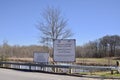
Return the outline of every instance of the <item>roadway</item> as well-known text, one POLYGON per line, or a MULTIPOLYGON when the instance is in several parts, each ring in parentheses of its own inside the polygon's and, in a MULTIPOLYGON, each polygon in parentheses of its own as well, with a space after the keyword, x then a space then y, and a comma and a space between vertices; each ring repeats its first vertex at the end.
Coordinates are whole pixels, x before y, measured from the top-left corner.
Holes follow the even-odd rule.
POLYGON ((81 77, 69 76, 65 75, 61 75, 49 74, 45 73, 31 72, 17 71, 18 70, 4 69, 0 68, 0 80, 102 80, 100 79, 89 78, 81 77))

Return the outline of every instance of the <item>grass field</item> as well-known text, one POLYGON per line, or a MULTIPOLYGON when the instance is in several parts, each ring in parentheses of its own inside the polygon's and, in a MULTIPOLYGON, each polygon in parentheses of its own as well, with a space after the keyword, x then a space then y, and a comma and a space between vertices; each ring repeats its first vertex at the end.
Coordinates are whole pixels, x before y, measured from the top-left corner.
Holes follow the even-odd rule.
MULTIPOLYGON (((99 65, 103 66, 112 65, 116 65, 116 61, 120 61, 120 60, 117 60, 113 58, 76 58, 76 63, 82 65, 99 65)), ((20 62, 18 61, 23 62, 33 62, 33 58, 7 58, 8 61, 15 61, 20 62)), ((49 60, 52 61, 54 61, 50 58, 49 60)))
POLYGON ((120 61, 120 60, 116 60, 113 58, 77 58, 76 61, 77 64, 90 65, 104 65, 102 66, 111 65, 116 65, 116 61, 120 61))
POLYGON ((113 74, 112 75, 110 71, 102 71, 100 72, 92 72, 94 73, 87 72, 83 72, 79 74, 84 75, 97 76, 109 78, 120 78, 120 74, 117 74, 116 72, 113 74))
POLYGON ((7 58, 8 61, 12 61, 21 62, 33 62, 33 58, 7 58))

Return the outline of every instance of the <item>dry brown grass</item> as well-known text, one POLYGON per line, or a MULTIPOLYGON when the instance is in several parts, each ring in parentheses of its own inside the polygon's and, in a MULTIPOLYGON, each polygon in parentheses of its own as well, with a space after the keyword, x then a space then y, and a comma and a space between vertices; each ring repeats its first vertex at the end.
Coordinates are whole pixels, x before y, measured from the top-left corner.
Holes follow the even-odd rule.
MULTIPOLYGON (((33 62, 33 58, 15 58, 11 57, 13 58, 7 58, 8 61, 12 61, 19 62, 33 62)), ((48 59, 50 60, 48 61, 53 62, 53 59, 51 58, 48 59)))
POLYGON ((90 65, 100 65, 104 66, 109 65, 116 65, 116 60, 114 60, 111 58, 77 58, 76 61, 77 64, 90 65))
MULTIPOLYGON (((113 58, 76 58, 76 63, 82 65, 99 65, 103 66, 112 65, 116 65, 116 61, 118 61, 113 59, 113 58)), ((33 62, 33 58, 8 58, 7 60, 9 61, 22 62, 33 62)), ((48 59, 50 60, 48 61, 53 62, 53 59, 51 58, 48 59)))
POLYGON ((8 58, 8 61, 12 61, 19 62, 33 62, 33 58, 8 58))

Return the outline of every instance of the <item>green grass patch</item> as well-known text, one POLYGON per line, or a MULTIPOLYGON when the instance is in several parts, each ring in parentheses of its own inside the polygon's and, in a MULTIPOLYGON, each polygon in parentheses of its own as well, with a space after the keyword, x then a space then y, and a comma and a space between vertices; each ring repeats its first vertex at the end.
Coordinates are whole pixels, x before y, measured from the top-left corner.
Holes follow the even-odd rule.
POLYGON ((120 74, 115 73, 113 74, 112 75, 110 71, 103 71, 105 72, 102 71, 100 72, 91 72, 93 73, 87 72, 81 72, 80 75, 84 75, 97 76, 109 78, 120 78, 120 74))
POLYGON ((113 74, 112 75, 110 71, 105 71, 107 72, 95 72, 95 76, 96 75, 104 77, 119 77, 120 79, 120 74, 115 73, 113 74))

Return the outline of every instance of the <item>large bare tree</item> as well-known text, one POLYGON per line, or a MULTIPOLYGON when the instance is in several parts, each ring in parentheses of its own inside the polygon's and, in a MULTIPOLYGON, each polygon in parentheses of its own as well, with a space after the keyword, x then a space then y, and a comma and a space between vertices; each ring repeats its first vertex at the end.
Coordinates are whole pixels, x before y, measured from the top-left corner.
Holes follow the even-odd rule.
POLYGON ((41 33, 41 42, 44 43, 53 42, 55 38, 56 39, 63 39, 68 38, 72 36, 72 34, 71 30, 67 28, 67 20, 65 19, 64 18, 61 14, 61 11, 59 9, 52 7, 49 7, 45 8, 41 15, 42 19, 43 20, 39 23, 38 28, 41 33))

